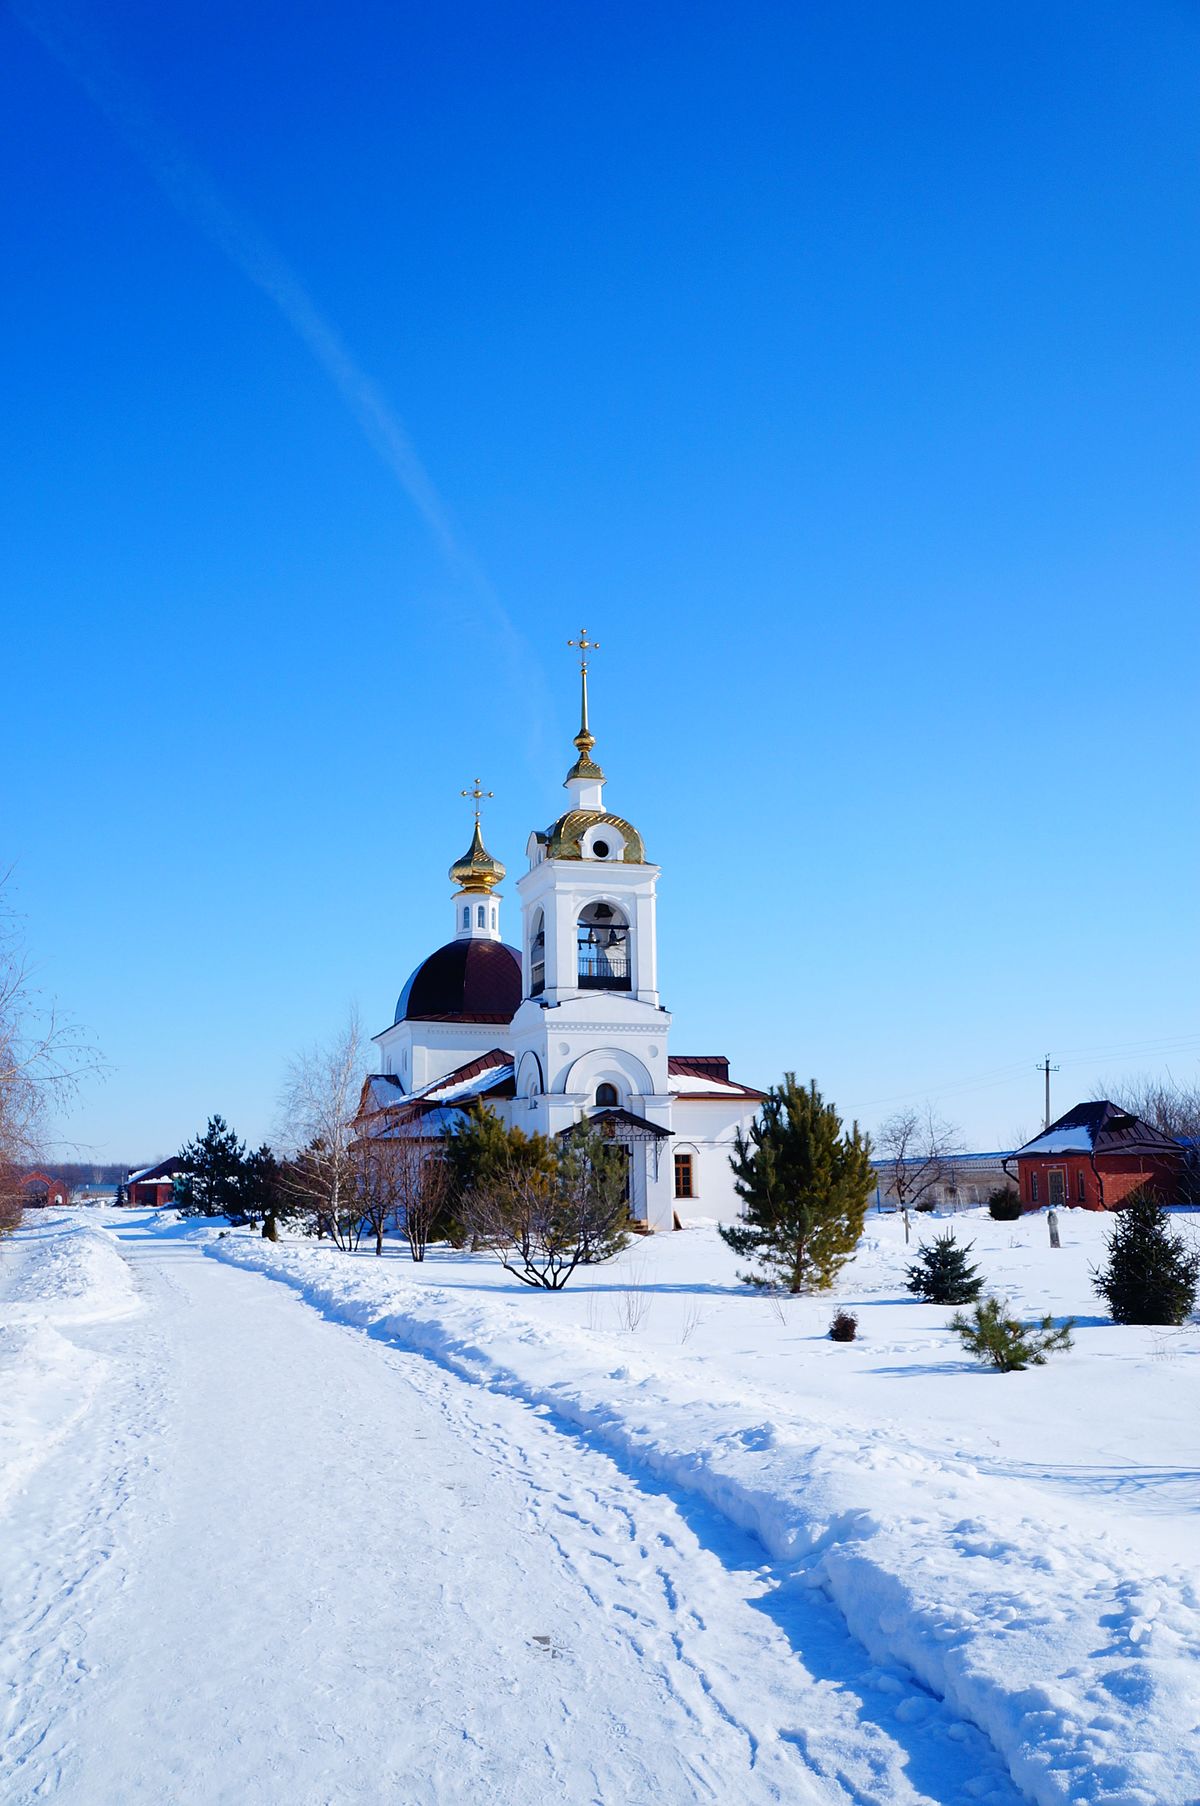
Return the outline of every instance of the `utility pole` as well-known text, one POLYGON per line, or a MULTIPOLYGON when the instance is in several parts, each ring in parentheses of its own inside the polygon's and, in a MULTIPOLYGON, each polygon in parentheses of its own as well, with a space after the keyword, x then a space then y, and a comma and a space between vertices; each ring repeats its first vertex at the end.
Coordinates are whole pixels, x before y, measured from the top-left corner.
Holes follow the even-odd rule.
POLYGON ((1045 1083, 1044 1131, 1049 1129, 1051 1121, 1050 1082, 1050 1074, 1061 1069, 1056 1065, 1052 1065, 1048 1054, 1043 1062, 1034 1069, 1044 1073, 1045 1083))

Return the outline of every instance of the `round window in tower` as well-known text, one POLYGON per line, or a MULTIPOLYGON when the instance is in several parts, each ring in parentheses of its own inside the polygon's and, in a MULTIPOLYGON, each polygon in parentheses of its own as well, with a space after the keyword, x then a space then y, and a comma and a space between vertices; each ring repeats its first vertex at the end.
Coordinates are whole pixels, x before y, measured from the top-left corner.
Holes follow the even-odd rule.
POLYGON ((608 857, 610 852, 610 847, 608 842, 602 839, 598 839, 593 842, 592 851, 595 857, 600 859, 604 859, 608 857))

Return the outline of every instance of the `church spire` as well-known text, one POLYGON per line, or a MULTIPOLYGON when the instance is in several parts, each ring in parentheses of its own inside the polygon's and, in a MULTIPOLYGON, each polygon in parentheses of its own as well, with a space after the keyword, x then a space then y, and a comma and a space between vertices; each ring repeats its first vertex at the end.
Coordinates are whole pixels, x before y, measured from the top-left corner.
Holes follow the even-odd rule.
POLYGON ((580 800, 582 805, 582 785, 595 792, 595 801, 591 806, 600 807, 599 789, 606 781, 604 772, 590 757, 596 740, 590 731, 588 709, 588 651, 599 650, 599 643, 588 640, 586 628, 581 628, 579 640, 568 640, 568 646, 580 650, 581 696, 581 726, 574 740, 579 756, 567 775, 564 787, 580 786, 580 800))
POLYGON ((454 898, 456 934, 457 938, 474 938, 499 939, 498 900, 492 894, 505 875, 506 868, 488 852, 482 840, 480 801, 495 794, 483 790, 477 777, 471 790, 462 790, 460 794, 475 801, 472 843, 466 853, 450 867, 448 876, 458 888, 454 898))

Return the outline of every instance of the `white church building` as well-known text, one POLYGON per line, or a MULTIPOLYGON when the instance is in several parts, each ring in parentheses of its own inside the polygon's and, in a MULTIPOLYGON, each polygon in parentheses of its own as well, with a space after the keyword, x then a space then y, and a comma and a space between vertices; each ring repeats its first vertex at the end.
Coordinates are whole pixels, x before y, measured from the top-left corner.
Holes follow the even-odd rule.
POLYGON ((559 1136, 585 1117, 628 1150, 631 1215, 648 1229, 668 1229, 691 1216, 734 1216, 738 1208, 729 1161, 735 1133, 748 1127, 764 1094, 730 1079, 726 1058, 670 1053, 671 1016, 659 997, 657 951, 657 866, 649 861, 638 829, 604 805, 605 774, 595 762, 588 716, 588 639, 581 634, 581 726, 574 743, 579 754, 566 777, 569 806, 549 828, 529 835, 527 870, 517 882, 521 903, 521 950, 501 939, 499 887, 506 870, 483 845, 476 779, 474 835, 468 852, 452 866, 454 937, 418 965, 401 991, 393 1023, 375 1038, 381 1069, 364 1087, 359 1124, 370 1133, 397 1133, 433 1139, 478 1099, 524 1132, 559 1136))

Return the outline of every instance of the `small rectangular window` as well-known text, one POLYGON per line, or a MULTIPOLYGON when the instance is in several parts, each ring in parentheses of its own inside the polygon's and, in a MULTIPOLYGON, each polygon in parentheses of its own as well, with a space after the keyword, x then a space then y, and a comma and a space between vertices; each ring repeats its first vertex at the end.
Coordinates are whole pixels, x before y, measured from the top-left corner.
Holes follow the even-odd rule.
POLYGON ((1078 1200, 1081 1204, 1086 1202, 1086 1191, 1084 1171, 1081 1167, 1077 1173, 1077 1186, 1078 1200))
POLYGON ((693 1158, 691 1154, 678 1153, 674 1157, 675 1197, 681 1199, 691 1199, 695 1198, 693 1158))
POLYGON ((1039 1203, 1039 1190, 1038 1175, 1034 1173, 1030 1176, 1031 1202, 1035 1204, 1039 1203))

